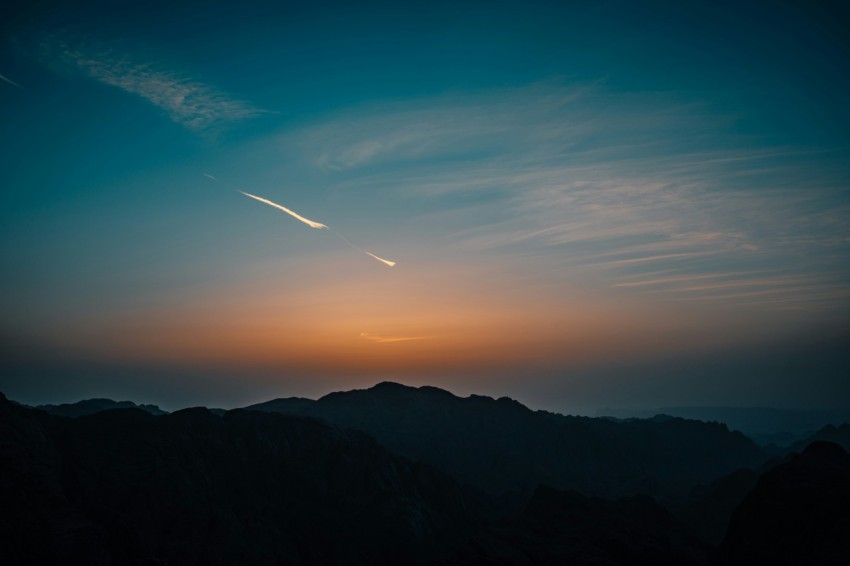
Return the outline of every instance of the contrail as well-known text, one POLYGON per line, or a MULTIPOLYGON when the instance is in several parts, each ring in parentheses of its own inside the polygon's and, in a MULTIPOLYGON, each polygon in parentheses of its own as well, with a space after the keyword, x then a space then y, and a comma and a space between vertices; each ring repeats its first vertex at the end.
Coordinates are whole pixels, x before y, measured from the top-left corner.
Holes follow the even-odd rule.
POLYGON ((390 267, 394 267, 396 264, 396 262, 384 259, 377 256, 367 251, 365 253, 375 259, 385 264, 390 267))
MULTIPOLYGON (((237 191, 248 197, 278 209, 286 213, 300 221, 315 229, 326 229, 352 248, 357 250, 390 267, 394 267, 396 262, 382 258, 356 245, 340 234, 328 226, 324 224, 310 220, 283 206, 268 199, 239 190, 237 191)), ((203 173, 204 176, 214 181, 222 183, 224 182, 208 173, 203 173)))
POLYGON ((0 79, 20 89, 25 89, 21 85, 4 76, 0 73, 0 79))
POLYGON ((366 254, 390 267, 394 267, 396 264, 396 262, 388 260, 381 258, 362 248, 356 245, 346 238, 331 228, 330 227, 326 227, 329 231, 339 238, 345 243, 354 249, 366 254))
POLYGON ((239 192, 246 196, 278 209, 290 215, 311 227, 317 229, 328 229, 328 227, 321 223, 315 222, 306 218, 283 206, 266 199, 240 190, 239 192))
POLYGON ((317 229, 326 229, 342 240, 346 244, 355 249, 390 267, 394 267, 396 262, 382 258, 356 245, 340 234, 326 225, 308 219, 281 205, 269 200, 243 191, 238 191, 244 195, 263 203, 278 209, 290 215, 311 227, 317 229))

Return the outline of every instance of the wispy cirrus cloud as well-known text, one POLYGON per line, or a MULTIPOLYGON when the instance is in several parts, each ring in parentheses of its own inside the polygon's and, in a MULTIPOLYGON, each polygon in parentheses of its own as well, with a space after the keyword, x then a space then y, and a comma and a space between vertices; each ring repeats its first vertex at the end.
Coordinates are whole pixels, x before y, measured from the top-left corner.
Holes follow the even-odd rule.
POLYGON ((259 116, 268 112, 232 96, 214 86, 204 83, 181 72, 153 62, 140 60, 129 55, 121 53, 119 48, 106 43, 77 40, 58 36, 48 36, 40 43, 41 51, 48 60, 60 62, 96 80, 140 97, 163 110, 172 121, 197 133, 209 133, 230 124, 259 116))
POLYGON ((427 219, 443 227, 443 240, 457 252, 517 259, 552 274, 627 293, 645 293, 659 270, 670 270, 662 296, 674 299, 714 300, 719 304, 758 300, 786 305, 795 295, 803 305, 832 304, 846 300, 836 291, 850 279, 850 232, 847 181, 850 175, 840 159, 849 149, 774 147, 731 134, 731 118, 694 103, 659 94, 614 94, 597 85, 541 84, 476 95, 439 98, 342 115, 311 129, 301 137, 306 159, 338 176, 338 189, 377 191, 419 200, 437 209, 427 219), (696 281, 722 276, 724 287, 692 284, 696 281), (777 277, 752 278, 758 272, 780 272, 777 277), (834 299, 813 302, 812 294, 834 299))
MULTIPOLYGON (((592 89, 594 85, 581 85, 562 90, 553 90, 544 83, 523 88, 507 97, 500 92, 485 94, 481 98, 453 97, 436 104, 426 102, 418 104, 416 108, 403 104, 385 106, 377 113, 366 111, 364 115, 354 117, 344 116, 316 127, 307 134, 302 142, 316 165, 333 170, 349 170, 368 166, 449 157, 460 151, 472 150, 479 156, 501 153, 521 140, 511 137, 517 134, 526 122, 538 122, 548 113, 571 103, 592 89)), ((540 142, 554 134, 542 127, 529 135, 540 142)), ((571 126, 578 134, 586 125, 575 121, 571 126)))
POLYGON ((378 343, 394 343, 414 341, 427 340, 433 338, 429 336, 399 336, 395 335, 391 336, 387 336, 377 335, 372 333, 362 332, 359 336, 363 339, 378 343))
POLYGON ((0 75, 0 80, 1 80, 11 85, 20 89, 21 89, 25 88, 21 86, 21 85, 14 81, 8 78, 1 74, 0 75))

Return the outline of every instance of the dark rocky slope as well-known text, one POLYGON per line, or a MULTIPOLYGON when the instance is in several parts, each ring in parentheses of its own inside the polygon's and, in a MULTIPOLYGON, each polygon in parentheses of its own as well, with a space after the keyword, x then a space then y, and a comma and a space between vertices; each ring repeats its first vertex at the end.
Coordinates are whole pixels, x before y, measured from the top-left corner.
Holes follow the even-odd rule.
POLYGON ((475 494, 427 466, 394 456, 363 433, 345 432, 313 419, 235 410, 220 418, 204 409, 189 409, 158 417, 137 409, 113 410, 75 419, 53 417, 43 412, 16 406, 0 395, 0 544, 5 564, 424 564, 442 555, 479 526, 484 505, 475 494))
POLYGON ((636 496, 613 501, 588 497, 575 492, 539 487, 521 513, 497 526, 485 529, 470 540, 453 555, 442 562, 447 565, 501 564, 506 565, 611 565, 634 566, 696 565, 704 563, 709 550, 689 529, 681 525, 664 509, 647 496, 636 496))
POLYGON ((701 539, 712 545, 718 545, 725 536, 730 519, 736 509, 757 483, 760 473, 754 469, 743 468, 721 477, 707 484, 695 487, 687 497, 665 502, 672 513, 695 531, 701 539))
POLYGON ((753 491, 749 493, 734 513, 725 538, 719 549, 717 563, 732 565, 773 564, 820 565, 846 565, 850 556, 850 455, 835 443, 816 442, 811 444, 801 453, 762 475, 753 491))

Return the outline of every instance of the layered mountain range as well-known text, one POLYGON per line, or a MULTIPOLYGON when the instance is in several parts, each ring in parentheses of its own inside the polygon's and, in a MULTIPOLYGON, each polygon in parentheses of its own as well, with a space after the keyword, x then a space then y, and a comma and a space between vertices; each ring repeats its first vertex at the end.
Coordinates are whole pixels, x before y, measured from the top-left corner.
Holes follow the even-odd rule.
POLYGON ((669 564, 754 563, 779 556, 816 556, 822 564, 842 564, 850 529, 850 458, 840 445, 850 426, 824 428, 815 441, 779 457, 723 425, 664 416, 624 420, 565 416, 527 408, 514 400, 474 396, 461 398, 436 388, 383 383, 370 389, 333 393, 316 401, 290 397, 231 411, 194 408, 167 414, 156 407, 97 400, 70 405, 30 408, 0 399, 0 545, 15 564, 71 563, 76 564, 669 564), (787 532, 781 549, 770 533, 787 532))
POLYGON ((301 398, 279 399, 251 406, 247 409, 321 418, 341 427, 367 432, 391 450, 412 459, 426 462, 466 483, 477 486, 494 495, 510 492, 530 492, 542 484, 599 496, 618 497, 642 493, 667 495, 683 491, 741 467, 757 466, 767 459, 765 452, 741 433, 730 432, 725 425, 667 417, 626 421, 561 415, 543 411, 534 411, 509 398, 496 399, 475 395, 463 398, 433 387, 414 388, 394 383, 381 383, 370 389, 333 393, 314 401, 301 398))

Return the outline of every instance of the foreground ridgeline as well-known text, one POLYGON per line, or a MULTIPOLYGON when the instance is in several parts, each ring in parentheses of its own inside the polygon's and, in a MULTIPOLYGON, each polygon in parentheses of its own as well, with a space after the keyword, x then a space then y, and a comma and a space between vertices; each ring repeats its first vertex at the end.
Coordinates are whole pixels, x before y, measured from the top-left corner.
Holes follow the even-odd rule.
POLYGON ((5 564, 315 564, 413 564, 430 562, 466 538, 480 522, 486 506, 471 500, 476 496, 433 468, 395 456, 362 433, 342 431, 317 420, 233 410, 221 418, 200 407, 157 417, 138 409, 113 410, 75 419, 53 417, 40 411, 15 406, 0 399, 0 497, 1 550, 5 564))
POLYGON ((794 455, 785 463, 763 474, 754 490, 749 493, 734 513, 725 538, 720 548, 720 563, 734 565, 769 564, 847 564, 850 560, 850 455, 835 443, 818 441, 809 445, 798 455, 794 455))
MULTIPOLYGON (((6 564, 599 564, 741 564, 780 563, 845 564, 850 548, 850 457, 837 443, 814 442, 782 458, 765 451, 724 425, 666 417, 638 420, 570 417, 529 409, 512 400, 475 396, 460 398, 440 389, 384 383, 367 390, 334 393, 318 400, 282 399, 228 412, 196 408, 165 414, 156 407, 100 400, 31 409, 0 398, 0 555, 6 564)), ((822 430, 817 438, 843 439, 847 426, 822 430)))

